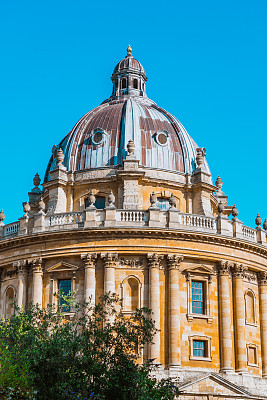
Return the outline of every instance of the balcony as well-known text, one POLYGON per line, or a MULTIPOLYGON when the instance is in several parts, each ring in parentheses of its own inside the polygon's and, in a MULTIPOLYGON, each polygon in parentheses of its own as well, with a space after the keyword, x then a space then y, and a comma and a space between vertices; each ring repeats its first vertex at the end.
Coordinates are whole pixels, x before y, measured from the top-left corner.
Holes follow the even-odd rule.
POLYGON ((145 210, 108 209, 100 210, 94 208, 79 212, 70 212, 47 215, 41 212, 31 217, 24 216, 20 220, 4 226, 0 227, 0 241, 18 236, 26 235, 30 235, 43 232, 50 232, 80 229, 119 228, 165 229, 181 231, 197 232, 236 238, 251 242, 258 243, 266 246, 266 234, 264 230, 259 227, 255 229, 245 226, 237 219, 232 221, 225 216, 216 218, 202 215, 192 214, 175 211, 167 211, 156 208, 145 210))

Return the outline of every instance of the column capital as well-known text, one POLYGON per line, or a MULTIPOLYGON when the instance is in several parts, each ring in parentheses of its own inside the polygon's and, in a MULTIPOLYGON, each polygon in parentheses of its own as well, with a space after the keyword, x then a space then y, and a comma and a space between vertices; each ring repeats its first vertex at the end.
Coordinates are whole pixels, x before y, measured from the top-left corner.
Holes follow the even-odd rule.
POLYGON ((43 273, 43 262, 42 258, 36 258, 38 259, 34 259, 29 263, 32 265, 33 273, 43 273))
POLYGON ((247 266, 246 268, 243 264, 235 263, 234 262, 233 273, 234 278, 239 278, 243 279, 244 277, 244 273, 247 269, 247 266))
POLYGON ((26 273, 27 261, 28 260, 21 260, 13 262, 13 267, 17 269, 16 270, 18 274, 18 275, 22 275, 26 273))
POLYGON ((147 254, 148 266, 150 268, 157 268, 159 269, 161 265, 161 260, 163 259, 163 255, 155 253, 149 253, 147 254))
POLYGON ((262 271, 258 272, 258 281, 260 286, 267 286, 267 271, 262 271))
POLYGON ((97 253, 87 253, 85 254, 81 254, 81 258, 84 264, 84 269, 89 268, 95 268, 96 265, 97 253))
POLYGON ((105 268, 112 267, 114 268, 116 265, 118 261, 118 253, 112 253, 108 252, 110 253, 101 253, 101 258, 105 259, 104 260, 105 268))
POLYGON ((169 270, 172 269, 178 269, 180 265, 184 258, 182 255, 174 254, 168 254, 167 257, 167 267, 169 270))
POLYGON ((222 260, 221 259, 218 263, 218 269, 219 275, 223 275, 230 276, 231 274, 231 269, 233 266, 233 264, 228 261, 222 260))

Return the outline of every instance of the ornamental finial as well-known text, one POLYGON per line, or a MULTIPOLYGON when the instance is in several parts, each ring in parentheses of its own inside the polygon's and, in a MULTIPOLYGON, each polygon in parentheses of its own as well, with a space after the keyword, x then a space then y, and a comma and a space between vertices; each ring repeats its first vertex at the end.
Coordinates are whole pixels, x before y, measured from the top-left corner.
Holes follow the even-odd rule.
POLYGON ((127 56, 132 56, 132 49, 130 44, 129 43, 127 50, 127 56))

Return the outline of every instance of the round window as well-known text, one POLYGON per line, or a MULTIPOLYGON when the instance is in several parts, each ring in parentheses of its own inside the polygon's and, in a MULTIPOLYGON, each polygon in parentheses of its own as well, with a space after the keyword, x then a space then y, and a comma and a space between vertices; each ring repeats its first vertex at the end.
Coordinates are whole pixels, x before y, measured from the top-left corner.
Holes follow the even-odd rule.
POLYGON ((101 129, 95 129, 92 134, 91 139, 93 144, 96 145, 100 145, 104 140, 105 136, 105 132, 101 129))
POLYGON ((156 141, 159 145, 163 146, 167 145, 168 140, 168 136, 169 136, 168 132, 163 130, 160 130, 156 132, 155 137, 156 141))

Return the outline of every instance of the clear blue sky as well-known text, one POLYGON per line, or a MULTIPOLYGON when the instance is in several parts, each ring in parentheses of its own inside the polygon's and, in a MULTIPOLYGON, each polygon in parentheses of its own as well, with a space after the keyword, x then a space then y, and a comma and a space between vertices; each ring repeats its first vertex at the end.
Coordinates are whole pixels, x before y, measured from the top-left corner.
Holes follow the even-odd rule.
POLYGON ((1 55, 0 69, 1 83, 0 99, 1 135, 1 171, 0 204, 6 215, 6 223, 13 222, 23 215, 22 202, 27 200, 29 191, 33 186, 32 179, 37 171, 43 178, 53 145, 59 142, 71 129, 80 117, 110 95, 112 87, 110 77, 117 62, 125 56, 128 43, 132 46, 134 56, 143 64, 148 77, 147 90, 148 96, 177 117, 199 145, 207 149, 207 158, 214 181, 219 174, 224 182, 223 190, 229 197, 229 204, 236 204, 240 212, 239 217, 246 224, 254 227, 255 215, 259 212, 263 219, 267 216, 267 186, 265 182, 267 131, 266 127, 267 59, 266 45, 267 37, 267 1, 226 0, 222 2, 211 0, 124 2, 78 0, 30 1, 0 0, 0 19, 1 55))

